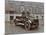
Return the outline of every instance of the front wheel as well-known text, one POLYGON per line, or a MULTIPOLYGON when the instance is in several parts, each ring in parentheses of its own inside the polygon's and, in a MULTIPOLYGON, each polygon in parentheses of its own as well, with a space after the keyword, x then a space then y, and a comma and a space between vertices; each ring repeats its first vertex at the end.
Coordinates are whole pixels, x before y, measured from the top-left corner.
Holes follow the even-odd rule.
POLYGON ((29 22, 25 22, 25 26, 24 24, 26 30, 30 30, 31 25, 30 24, 29 22))

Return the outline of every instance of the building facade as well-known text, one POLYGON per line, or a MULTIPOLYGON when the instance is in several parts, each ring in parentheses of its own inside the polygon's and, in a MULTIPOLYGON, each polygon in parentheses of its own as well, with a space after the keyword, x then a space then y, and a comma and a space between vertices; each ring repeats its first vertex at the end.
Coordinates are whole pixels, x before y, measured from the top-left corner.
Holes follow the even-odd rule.
POLYGON ((35 17, 36 18, 40 19, 44 19, 44 3, 36 2, 31 2, 19 1, 7 1, 5 7, 5 21, 10 21, 11 17, 13 19, 17 18, 15 17, 19 15, 20 16, 21 16, 23 11, 28 12, 26 11, 30 12, 30 15, 35 17))

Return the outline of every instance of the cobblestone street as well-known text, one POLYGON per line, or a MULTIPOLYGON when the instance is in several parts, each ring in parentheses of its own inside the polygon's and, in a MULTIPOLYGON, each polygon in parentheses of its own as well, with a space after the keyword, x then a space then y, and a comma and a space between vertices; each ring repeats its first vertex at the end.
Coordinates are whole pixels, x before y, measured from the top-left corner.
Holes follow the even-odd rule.
POLYGON ((9 34, 15 34, 16 32, 16 34, 20 33, 18 34, 23 33, 39 33, 44 32, 44 24, 40 24, 40 23, 44 23, 43 22, 41 19, 39 23, 39 27, 40 28, 32 30, 28 31, 27 32, 24 28, 24 26, 15 26, 15 24, 14 23, 10 24, 11 23, 5 23, 5 28, 6 26, 5 32, 9 34))

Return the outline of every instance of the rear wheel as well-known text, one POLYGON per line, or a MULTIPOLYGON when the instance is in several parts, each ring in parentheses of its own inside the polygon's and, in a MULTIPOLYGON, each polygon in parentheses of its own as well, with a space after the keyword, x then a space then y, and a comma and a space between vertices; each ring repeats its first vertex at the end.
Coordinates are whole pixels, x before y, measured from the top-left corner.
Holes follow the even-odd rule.
POLYGON ((30 30, 31 25, 30 24, 29 22, 25 22, 25 28, 26 30, 30 30))
POLYGON ((35 21, 34 19, 35 27, 36 28, 40 27, 39 26, 39 20, 37 18, 35 21))
POLYGON ((37 29, 39 27, 39 23, 37 23, 36 26, 37 29))

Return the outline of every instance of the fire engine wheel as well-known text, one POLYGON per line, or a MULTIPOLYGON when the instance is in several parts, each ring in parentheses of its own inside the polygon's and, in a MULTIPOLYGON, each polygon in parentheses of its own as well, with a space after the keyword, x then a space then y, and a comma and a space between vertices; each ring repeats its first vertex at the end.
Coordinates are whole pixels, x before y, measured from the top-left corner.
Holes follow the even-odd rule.
POLYGON ((39 27, 39 23, 37 23, 36 26, 37 29, 39 27))
POLYGON ((31 25, 29 24, 31 23, 25 22, 25 28, 26 30, 30 30, 31 25))

